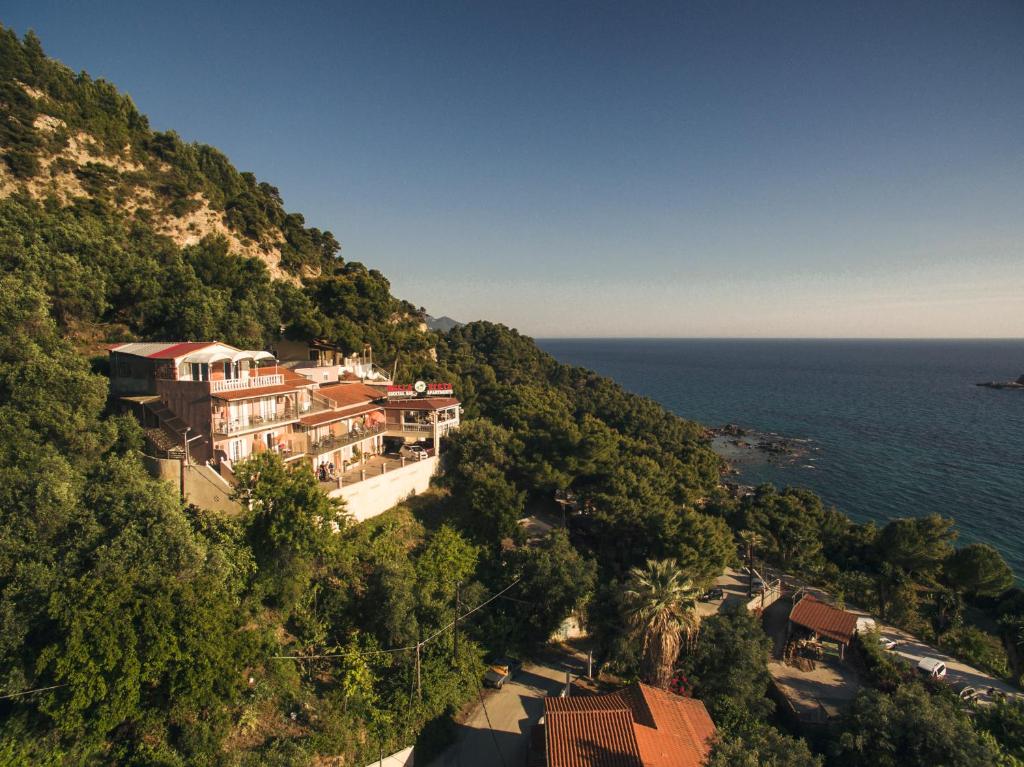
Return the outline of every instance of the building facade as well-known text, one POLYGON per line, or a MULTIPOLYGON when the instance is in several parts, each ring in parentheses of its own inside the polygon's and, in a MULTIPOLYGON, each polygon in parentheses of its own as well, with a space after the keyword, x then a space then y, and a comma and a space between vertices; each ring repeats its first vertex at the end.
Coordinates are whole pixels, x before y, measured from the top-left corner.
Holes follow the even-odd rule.
MULTIPOLYGON (((413 471, 406 459, 429 459, 435 469, 441 442, 458 425, 461 407, 455 398, 416 395, 394 402, 388 395, 389 387, 412 391, 413 387, 390 387, 375 380, 375 385, 349 379, 324 383, 316 375, 321 366, 291 368, 284 366, 268 351, 241 350, 218 342, 122 343, 109 347, 111 394, 140 418, 153 454, 161 460, 179 460, 186 466, 205 466, 232 485, 237 465, 253 455, 267 451, 279 454, 287 465, 310 467, 330 496, 358 498, 360 517, 367 518, 394 505, 396 494, 420 492, 428 487, 430 475, 421 464, 413 471), (358 494, 351 485, 378 477, 358 494), (422 448, 407 455, 401 446, 416 442, 422 448), (378 478, 390 471, 386 483, 378 478)), ((424 392, 451 391, 446 385, 418 384, 424 392)))

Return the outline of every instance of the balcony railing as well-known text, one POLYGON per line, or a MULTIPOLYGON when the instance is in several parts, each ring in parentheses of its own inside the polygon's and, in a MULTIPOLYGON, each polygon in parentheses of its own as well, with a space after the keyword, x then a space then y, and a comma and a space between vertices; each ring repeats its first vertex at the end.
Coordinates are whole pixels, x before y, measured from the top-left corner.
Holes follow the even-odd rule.
POLYGON ((280 385, 284 383, 284 378, 282 374, 269 374, 263 375, 232 379, 222 379, 210 381, 212 393, 244 390, 251 388, 259 388, 280 385))
POLYGON ((214 433, 228 435, 238 434, 243 432, 257 430, 279 424, 297 421, 301 413, 292 408, 270 415, 261 416, 257 415, 251 415, 247 417, 230 419, 214 418, 214 433))
POLYGON ((434 427, 432 423, 422 423, 404 422, 406 423, 391 424, 391 428, 396 430, 405 431, 424 432, 428 433, 432 432, 434 427))
POLYGON ((356 443, 383 432, 385 428, 379 424, 351 431, 345 434, 337 434, 314 440, 311 434, 306 452, 312 455, 321 455, 346 446, 356 443))

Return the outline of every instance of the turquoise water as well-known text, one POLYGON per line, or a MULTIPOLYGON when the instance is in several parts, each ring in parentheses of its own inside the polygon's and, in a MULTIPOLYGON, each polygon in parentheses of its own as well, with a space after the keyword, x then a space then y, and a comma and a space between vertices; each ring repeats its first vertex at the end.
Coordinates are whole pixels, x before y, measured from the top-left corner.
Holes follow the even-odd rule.
POLYGON ((1024 392, 975 387, 977 381, 1014 379, 1024 371, 1024 341, 627 340, 547 339, 537 343, 562 362, 587 367, 614 379, 630 390, 651 397, 679 415, 713 426, 729 423, 810 441, 806 459, 783 465, 759 461, 739 463, 741 481, 752 484, 763 481, 808 487, 857 520, 883 523, 892 517, 938 513, 956 518, 961 542, 986 542, 998 547, 1019 577, 1024 576, 1024 392))

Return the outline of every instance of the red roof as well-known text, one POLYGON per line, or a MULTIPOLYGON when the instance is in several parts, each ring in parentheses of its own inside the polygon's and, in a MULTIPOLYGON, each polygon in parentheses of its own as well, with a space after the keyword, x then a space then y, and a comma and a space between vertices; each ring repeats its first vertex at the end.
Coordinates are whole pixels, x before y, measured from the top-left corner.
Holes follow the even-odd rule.
POLYGON ((702 702, 641 684, 637 684, 607 695, 558 698, 545 698, 545 741, 548 767, 700 767, 707 755, 716 729, 702 702), (629 726, 628 734, 623 728, 629 726))
POLYGON ((356 417, 376 411, 380 412, 380 406, 369 406, 349 411, 326 411, 300 417, 300 423, 306 426, 316 426, 335 421, 356 417))
POLYGON ((349 383, 322 387, 317 391, 323 396, 328 398, 339 407, 343 407, 371 402, 382 397, 381 391, 374 387, 359 383, 349 383))
POLYGON ((459 400, 454 398, 412 398, 405 400, 397 400, 389 402, 385 405, 388 409, 409 410, 439 410, 454 406, 461 404, 459 400))
POLYGON ((845 611, 818 600, 810 594, 806 594, 793 608, 789 617, 790 621, 811 630, 816 633, 846 644, 851 642, 856 629, 858 617, 854 614, 845 611))
POLYGON ((214 345, 214 342, 182 342, 170 346, 158 352, 147 355, 149 358, 160 359, 171 359, 214 345))

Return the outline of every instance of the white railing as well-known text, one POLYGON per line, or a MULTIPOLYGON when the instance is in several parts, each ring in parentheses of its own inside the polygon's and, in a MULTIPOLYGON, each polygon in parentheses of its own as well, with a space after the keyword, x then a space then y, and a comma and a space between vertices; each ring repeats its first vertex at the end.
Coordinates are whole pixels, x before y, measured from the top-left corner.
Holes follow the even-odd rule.
POLYGON ((243 390, 245 389, 280 385, 284 383, 284 378, 282 374, 271 374, 267 375, 251 376, 244 378, 215 380, 211 381, 211 392, 215 393, 222 392, 243 390))

